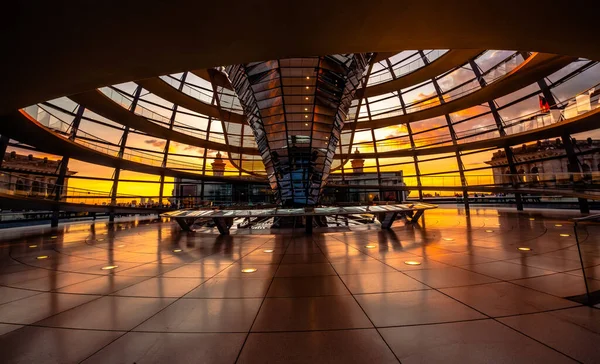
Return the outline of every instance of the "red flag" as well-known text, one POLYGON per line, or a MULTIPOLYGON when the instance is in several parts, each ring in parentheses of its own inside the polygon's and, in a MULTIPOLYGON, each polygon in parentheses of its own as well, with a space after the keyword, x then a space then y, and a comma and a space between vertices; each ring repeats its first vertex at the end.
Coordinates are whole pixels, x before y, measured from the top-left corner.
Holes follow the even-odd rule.
POLYGON ((540 110, 545 113, 549 112, 550 110, 550 106, 546 99, 543 96, 539 95, 539 100, 540 110))

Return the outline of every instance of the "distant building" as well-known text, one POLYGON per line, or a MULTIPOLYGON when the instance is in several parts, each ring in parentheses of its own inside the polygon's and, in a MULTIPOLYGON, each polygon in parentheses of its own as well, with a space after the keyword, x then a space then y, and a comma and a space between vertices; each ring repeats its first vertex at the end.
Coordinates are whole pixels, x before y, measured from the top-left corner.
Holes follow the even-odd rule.
POLYGON ((323 204, 338 202, 353 202, 362 203, 382 201, 405 201, 409 191, 392 191, 380 190, 377 186, 405 186, 402 171, 392 172, 364 172, 364 160, 361 156, 357 148, 354 153, 354 158, 351 162, 352 169, 352 173, 336 173, 329 176, 327 189, 323 195, 322 202, 323 204), (368 186, 373 185, 373 189, 357 188, 336 187, 335 184, 342 185, 351 185, 368 186))
MULTIPOLYGON (((5 153, 1 166, 11 172, 6 172, 0 173, 0 182, 2 186, 2 192, 6 193, 27 195, 32 196, 47 196, 52 194, 57 178, 59 172, 60 160, 51 160, 46 157, 42 158, 33 157, 33 155, 21 155, 14 152, 9 153, 5 153), (41 175, 41 173, 48 174, 50 175, 41 175)), ((69 177, 77 173, 67 170, 62 195, 65 196, 67 192, 69 177)))
MULTIPOLYGON (((580 168, 582 172, 580 176, 572 176, 569 172, 569 165, 564 146, 559 138, 553 141, 541 141, 512 148, 516 164, 516 168, 519 175, 519 182, 535 183, 540 182, 547 184, 575 179, 587 178, 591 179, 594 172, 600 171, 600 152, 594 152, 579 156, 580 168)), ((501 150, 494 153, 491 160, 484 163, 492 165, 494 184, 508 184, 513 182, 507 163, 506 153, 501 150)), ((576 153, 585 152, 591 150, 600 150, 600 140, 593 140, 589 138, 585 141, 574 140, 574 148, 576 153)))
POLYGON ((220 152, 217 152, 216 156, 213 163, 211 163, 213 174, 215 176, 224 176, 224 175, 226 164, 224 161, 220 152))

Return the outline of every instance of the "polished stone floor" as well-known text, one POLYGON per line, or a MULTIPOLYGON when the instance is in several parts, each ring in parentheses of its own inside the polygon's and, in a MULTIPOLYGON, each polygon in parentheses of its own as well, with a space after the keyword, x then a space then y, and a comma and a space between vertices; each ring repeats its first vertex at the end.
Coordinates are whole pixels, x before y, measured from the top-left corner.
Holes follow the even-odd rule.
MULTIPOLYGON (((182 233, 173 222, 122 222, 109 227, 105 222, 73 224, 53 230, 36 228, 0 230, 0 362, 7 363, 394 363, 471 362, 524 363, 600 362, 600 307, 586 307, 564 297, 585 293, 585 287, 570 219, 578 214, 554 211, 474 210, 468 219, 462 210, 442 209, 428 211, 418 227, 398 225, 390 232, 367 226, 304 235, 303 231, 272 234, 267 231, 237 232, 228 238, 206 233, 182 233)), ((600 227, 591 226, 579 231, 590 288, 600 289, 600 227)))

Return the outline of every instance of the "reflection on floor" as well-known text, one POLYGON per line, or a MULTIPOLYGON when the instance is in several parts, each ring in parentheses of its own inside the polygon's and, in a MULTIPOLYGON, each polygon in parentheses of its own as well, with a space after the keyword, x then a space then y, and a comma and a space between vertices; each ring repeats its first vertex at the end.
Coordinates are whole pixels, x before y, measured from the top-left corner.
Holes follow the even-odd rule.
MULTIPOLYGON (((216 363, 289 363, 486 362, 598 362, 600 357, 600 311, 563 298, 585 292, 570 218, 576 214, 553 212, 518 214, 514 211, 474 210, 470 219, 458 210, 430 210, 419 226, 396 226, 391 232, 368 229, 319 233, 263 234, 259 231, 229 236, 181 232, 174 222, 125 222, 109 227, 106 223, 73 225, 39 236, 28 236, 28 231, 0 233, 0 303, 0 356, 3 363, 80 363, 177 363, 193 362, 216 363)), ((582 231, 584 260, 593 290, 600 288, 600 226, 582 231)))

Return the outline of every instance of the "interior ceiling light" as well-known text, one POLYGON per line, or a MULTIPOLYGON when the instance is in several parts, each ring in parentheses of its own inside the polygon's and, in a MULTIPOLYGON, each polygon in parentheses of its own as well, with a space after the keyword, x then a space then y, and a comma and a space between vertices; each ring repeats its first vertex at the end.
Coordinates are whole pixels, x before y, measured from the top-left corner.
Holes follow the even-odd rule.
POLYGON ((307 97, 304 98, 307 100, 309 100, 309 98, 307 97))
POLYGON ((127 245, 122 244, 117 246, 118 248, 122 248, 126 246, 127 245))
POLYGON ((55 239, 58 237, 56 236, 51 236, 51 239, 55 239))
POLYGON ((29 248, 34 248, 38 247, 38 245, 34 245, 36 244, 32 245, 29 245, 29 248))
POLYGON ((414 265, 412 266, 421 265, 421 262, 417 261, 405 261, 404 263, 408 265, 414 265))
POLYGON ((561 237, 568 237, 571 235, 569 234, 560 234, 561 237))
POLYGON ((257 269, 255 268, 244 268, 240 271, 243 273, 253 273, 257 271, 257 269))
POLYGON ((530 221, 534 221, 536 219, 534 218, 529 218, 530 221))
POLYGON ((376 245, 372 244, 367 245, 365 246, 367 249, 371 249, 376 248, 376 245))
POLYGON ((174 249, 173 252, 177 253, 182 252, 182 249, 174 249))
POLYGON ((454 239, 452 238, 443 238, 443 240, 448 241, 454 241, 454 239))
POLYGON ((485 230, 485 232, 489 233, 493 233, 495 231, 491 230, 485 230))
POLYGON ((39 256, 35 259, 41 260, 42 259, 46 259, 49 257, 46 255, 41 255, 43 256, 39 256))
POLYGON ((272 249, 267 249, 262 251, 265 253, 272 253, 275 251, 272 249))
POLYGON ((310 77, 308 76, 306 76, 306 79, 310 79, 310 77))
POLYGON ((523 251, 531 251, 532 249, 528 247, 519 247, 518 250, 523 251))
POLYGON ((110 265, 108 266, 103 267, 100 269, 105 270, 111 270, 119 267, 115 265, 110 265))
POLYGON ((561 227, 564 225, 560 224, 555 224, 555 227, 561 227))

